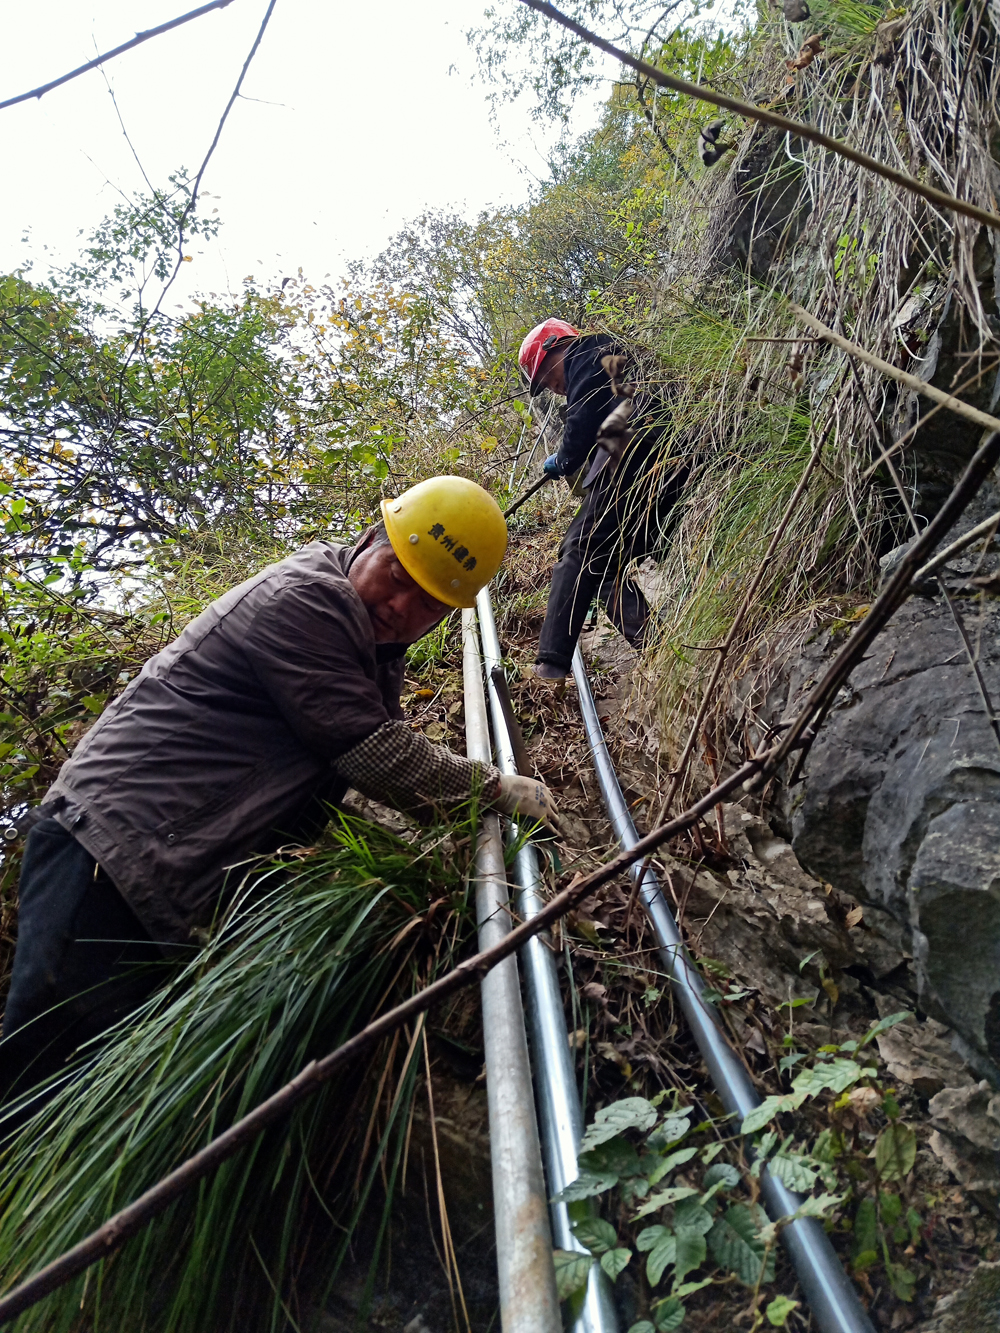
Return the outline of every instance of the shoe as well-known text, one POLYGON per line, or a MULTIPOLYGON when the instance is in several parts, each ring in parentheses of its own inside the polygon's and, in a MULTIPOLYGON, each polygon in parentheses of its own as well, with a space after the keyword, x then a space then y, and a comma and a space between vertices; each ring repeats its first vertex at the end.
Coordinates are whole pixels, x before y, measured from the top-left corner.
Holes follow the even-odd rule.
POLYGON ((560 667, 558 665, 546 662, 536 663, 534 670, 534 674, 536 678, 549 681, 558 681, 565 680, 568 674, 567 670, 560 667))

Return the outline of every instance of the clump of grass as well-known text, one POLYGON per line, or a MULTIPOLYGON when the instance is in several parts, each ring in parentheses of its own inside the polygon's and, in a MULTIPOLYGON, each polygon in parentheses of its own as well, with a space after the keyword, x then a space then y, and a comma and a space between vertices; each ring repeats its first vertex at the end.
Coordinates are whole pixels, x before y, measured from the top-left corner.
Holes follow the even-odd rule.
MULTIPOLYGON (((465 909, 462 855, 440 827, 412 846, 371 825, 342 817, 328 843, 271 867, 246 883, 207 945, 142 1010, 107 1036, 88 1063, 0 1153, 0 1244, 6 1288, 55 1257, 286 1082, 306 1061, 340 1044, 376 1012, 445 967, 464 939, 465 909), (429 898, 440 900, 433 930, 424 929, 429 898)), ((319 1243, 325 1273, 334 1281, 362 1209, 377 1182, 385 1194, 381 1239, 402 1157, 418 1064, 420 1026, 387 1042, 367 1063, 314 1097, 182 1199, 113 1257, 21 1316, 17 1330, 170 1333, 284 1328, 302 1315, 296 1277, 305 1257, 308 1215, 326 1213, 319 1243)))

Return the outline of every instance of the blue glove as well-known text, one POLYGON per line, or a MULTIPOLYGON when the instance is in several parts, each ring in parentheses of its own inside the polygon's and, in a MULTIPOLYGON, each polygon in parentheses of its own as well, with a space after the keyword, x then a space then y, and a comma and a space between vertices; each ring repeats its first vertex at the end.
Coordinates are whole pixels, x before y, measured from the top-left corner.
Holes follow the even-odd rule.
POLYGON ((542 469, 544 475, 549 478, 552 479, 562 476, 562 471, 559 460, 558 455, 547 456, 544 461, 542 469))

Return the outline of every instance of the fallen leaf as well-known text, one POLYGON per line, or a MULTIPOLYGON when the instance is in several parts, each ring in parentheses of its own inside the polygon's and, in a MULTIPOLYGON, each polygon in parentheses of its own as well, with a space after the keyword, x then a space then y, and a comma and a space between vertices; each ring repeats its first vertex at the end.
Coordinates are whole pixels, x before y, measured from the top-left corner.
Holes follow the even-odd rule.
POLYGON ((863 919, 864 911, 863 907, 859 905, 849 911, 846 915, 845 920, 845 924, 848 929, 851 929, 858 925, 863 919))
POLYGON ((607 989, 603 984, 595 982, 588 982, 581 989, 581 994, 584 998, 592 1000, 603 1005, 607 1005, 607 989))
POLYGON ((848 1102, 852 1111, 860 1118, 864 1118, 880 1106, 882 1101, 882 1096, 876 1089, 869 1087, 858 1087, 851 1090, 848 1096, 848 1102))

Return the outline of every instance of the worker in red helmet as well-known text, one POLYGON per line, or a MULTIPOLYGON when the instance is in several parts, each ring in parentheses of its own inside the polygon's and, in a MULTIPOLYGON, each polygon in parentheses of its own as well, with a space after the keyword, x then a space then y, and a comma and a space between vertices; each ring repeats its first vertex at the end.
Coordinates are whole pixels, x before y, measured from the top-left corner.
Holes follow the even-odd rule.
POLYGON ((592 601, 599 600, 613 624, 634 647, 642 645, 650 610, 640 588, 627 573, 629 563, 650 554, 659 538, 665 516, 679 496, 688 472, 686 465, 665 474, 655 467, 656 447, 662 435, 662 404, 639 400, 631 442, 618 461, 597 442, 602 425, 621 402, 604 360, 624 353, 610 336, 581 333, 563 319, 549 318, 531 330, 522 343, 518 360, 533 395, 546 390, 567 400, 563 434, 559 450, 544 461, 543 472, 550 477, 581 475, 585 499, 564 537, 552 575, 546 614, 540 636, 535 669, 540 679, 561 680, 568 674, 577 642, 592 601))

